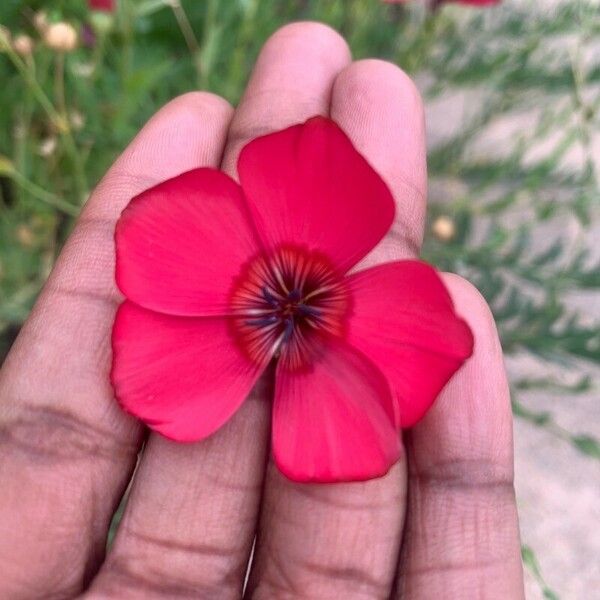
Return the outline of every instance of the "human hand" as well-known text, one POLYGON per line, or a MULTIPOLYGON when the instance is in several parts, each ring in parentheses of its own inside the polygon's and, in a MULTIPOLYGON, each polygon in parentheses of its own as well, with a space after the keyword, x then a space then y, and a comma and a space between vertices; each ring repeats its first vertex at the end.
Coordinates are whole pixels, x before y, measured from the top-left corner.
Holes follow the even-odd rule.
POLYGON ((413 83, 397 67, 377 60, 351 62, 347 46, 337 34, 320 24, 304 23, 285 26, 266 43, 239 107, 234 111, 224 100, 207 93, 191 93, 174 100, 155 115, 110 170, 91 197, 44 290, 0 373, 0 599, 59 598, 236 598, 241 597, 254 535, 259 531, 246 596, 254 598, 382 598, 517 599, 523 597, 518 528, 513 489, 511 411, 500 346, 490 312, 478 292, 458 276, 444 276, 459 314, 468 321, 475 336, 475 353, 451 381, 425 419, 405 435, 405 454, 385 477, 367 482, 320 485, 296 484, 284 478, 268 460, 270 409, 268 383, 262 382, 227 425, 205 441, 191 445, 175 443, 152 433, 147 438, 119 532, 107 557, 104 552, 108 527, 133 471, 144 434, 141 425, 119 409, 109 384, 111 326, 120 297, 114 282, 114 224, 131 197, 158 182, 198 166, 220 167, 233 176, 240 147, 256 136, 300 122, 315 114, 329 114, 348 134, 356 147, 386 180, 397 202, 397 219, 391 234, 368 259, 369 263, 417 256, 423 235, 426 189, 424 126, 421 101, 413 83))

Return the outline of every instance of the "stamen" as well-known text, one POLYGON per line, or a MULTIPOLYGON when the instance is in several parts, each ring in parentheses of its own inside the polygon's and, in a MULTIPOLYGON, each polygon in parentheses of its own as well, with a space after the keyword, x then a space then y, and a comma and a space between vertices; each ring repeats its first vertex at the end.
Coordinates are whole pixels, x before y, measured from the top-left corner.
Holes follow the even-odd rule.
POLYGON ((244 310, 244 314, 247 316, 259 316, 267 314, 271 314, 273 313, 275 309, 271 307, 267 308, 249 308, 244 310))
POLYGON ((343 335, 349 306, 348 293, 341 278, 326 258, 319 254, 299 247, 285 246, 266 256, 260 255, 247 265, 237 281, 231 297, 232 322, 233 332, 242 350, 253 360, 266 363, 272 356, 280 358, 284 367, 291 369, 302 368, 312 360, 316 346, 321 343, 322 335, 343 335))
POLYGON ((262 294, 264 298, 270 305, 274 307, 278 306, 279 302, 277 298, 272 294, 266 286, 262 286, 262 294))
POLYGON ((322 294, 326 294, 327 292, 331 291, 331 287, 327 286, 325 286, 320 288, 310 292, 310 293, 304 296, 303 300, 305 301, 315 297, 322 294))
POLYGON ((300 314, 303 315, 319 316, 321 312, 321 310, 311 306, 309 306, 303 303, 301 303, 297 305, 297 309, 300 314))
POLYGON ((275 266, 273 269, 273 272, 277 280, 283 291, 286 295, 290 293, 283 279, 280 269, 275 266))
POLYGON ((301 298, 302 297, 301 293, 298 289, 294 289, 288 294, 287 299, 293 302, 298 302, 301 298))
POLYGON ((284 336, 283 341, 285 342, 289 341, 294 331, 294 321, 293 317, 288 317, 284 322, 284 336))
POLYGON ((280 320, 278 317, 274 315, 262 318, 250 319, 246 320, 246 324, 251 326, 258 327, 262 327, 276 323, 280 320))

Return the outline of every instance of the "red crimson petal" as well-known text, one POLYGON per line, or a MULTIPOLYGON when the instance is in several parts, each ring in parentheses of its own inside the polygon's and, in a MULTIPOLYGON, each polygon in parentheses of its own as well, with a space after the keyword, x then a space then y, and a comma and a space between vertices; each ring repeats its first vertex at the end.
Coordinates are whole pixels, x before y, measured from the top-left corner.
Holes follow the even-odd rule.
POLYGON ((386 264, 354 274, 347 279, 353 298, 353 314, 349 321, 348 342, 368 356, 382 371, 390 383, 399 411, 401 427, 410 427, 422 418, 452 375, 472 353, 473 337, 467 324, 455 314, 451 299, 437 272, 425 263, 417 261, 400 261, 386 264))
POLYGON ((109 12, 113 12, 115 9, 115 0, 88 0, 88 4, 90 9, 100 11, 109 12))
POLYGON ((230 178, 217 170, 203 168, 187 172, 147 190, 134 198, 123 212, 116 226, 116 281, 123 294, 137 304, 162 313, 197 316, 225 314, 229 311, 229 299, 234 279, 241 271, 242 265, 258 252, 258 244, 249 221, 240 187, 230 178))
POLYGON ((394 425, 393 403, 388 383, 378 369, 363 355, 338 338, 330 338, 320 354, 309 368, 298 371, 288 370, 281 361, 277 366, 272 441, 274 459, 281 472, 294 481, 312 482, 359 481, 381 476, 398 460, 401 450, 399 437, 394 425))
POLYGON ((123 408, 168 438, 184 442, 203 439, 221 427, 235 412, 247 396, 265 366, 254 361, 249 361, 232 342, 228 320, 222 317, 180 317, 158 314, 126 301, 119 307, 113 330, 113 363, 111 378, 116 396, 123 408))
POLYGON ((258 230, 266 247, 272 249, 283 243, 294 243, 325 254, 340 271, 344 272, 354 265, 374 247, 390 228, 394 215, 394 201, 388 188, 381 178, 355 149, 346 134, 331 120, 321 117, 315 117, 302 124, 255 139, 243 148, 238 163, 240 181, 258 230))

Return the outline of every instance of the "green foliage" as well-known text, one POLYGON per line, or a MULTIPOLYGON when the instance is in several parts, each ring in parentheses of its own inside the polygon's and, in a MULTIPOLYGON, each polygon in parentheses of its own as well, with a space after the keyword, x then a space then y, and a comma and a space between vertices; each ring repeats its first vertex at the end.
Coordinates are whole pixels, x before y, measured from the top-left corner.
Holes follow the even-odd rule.
POLYGON ((570 437, 572 442, 581 452, 590 456, 597 459, 600 459, 600 445, 596 439, 590 436, 584 435, 578 435, 570 437))
POLYGON ((559 600, 559 596, 546 584, 539 567, 537 559, 534 552, 530 547, 523 545, 521 549, 522 559, 525 566, 531 573, 538 583, 545 599, 548 600, 559 600))

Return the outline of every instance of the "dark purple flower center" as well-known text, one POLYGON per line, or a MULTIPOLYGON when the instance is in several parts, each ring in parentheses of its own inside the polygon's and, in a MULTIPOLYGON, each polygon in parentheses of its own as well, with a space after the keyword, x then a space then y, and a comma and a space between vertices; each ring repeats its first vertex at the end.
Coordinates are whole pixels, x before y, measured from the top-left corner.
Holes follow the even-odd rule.
POLYGON ((253 259, 244 269, 237 281, 231 299, 235 336, 245 353, 253 359, 263 361, 266 356, 277 356, 288 368, 300 368, 308 362, 319 337, 328 334, 339 335, 343 333, 349 304, 347 291, 341 277, 326 258, 316 253, 292 246, 284 246, 268 256, 261 255, 253 259))

